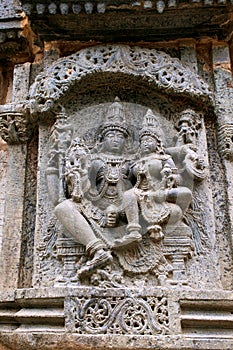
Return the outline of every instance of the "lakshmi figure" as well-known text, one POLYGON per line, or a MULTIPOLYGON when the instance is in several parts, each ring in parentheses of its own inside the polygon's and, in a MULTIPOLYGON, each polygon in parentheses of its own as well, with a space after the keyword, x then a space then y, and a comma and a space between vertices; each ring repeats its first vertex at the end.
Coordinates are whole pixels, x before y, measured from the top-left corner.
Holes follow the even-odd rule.
POLYGON ((56 206, 55 210, 55 214, 59 220, 69 232, 74 240, 82 244, 86 247, 86 251, 90 258, 80 273, 90 271, 101 266, 105 265, 111 261, 112 257, 108 243, 101 234, 101 227, 113 227, 119 225, 123 193, 133 187, 129 177, 129 162, 125 154, 126 143, 130 133, 127 125, 123 107, 117 98, 107 111, 106 120, 98 131, 99 140, 96 148, 90 151, 83 141, 77 138, 72 143, 66 157, 66 182, 68 189, 68 198, 56 206))
MULTIPOLYGON (((134 187, 123 194, 123 205, 128 222, 127 230, 127 234, 123 237, 114 241, 114 248, 127 246, 136 240, 140 241, 142 233, 141 222, 146 222, 146 232, 149 232, 152 239, 159 240, 164 236, 162 230, 172 226, 172 230, 179 226, 185 225, 182 221, 185 212, 191 203, 192 193, 188 188, 180 185, 181 179, 171 156, 165 153, 162 143, 156 119, 151 110, 148 110, 144 118, 143 126, 139 134, 140 152, 139 160, 132 165, 132 172, 136 178, 136 183, 134 187), (142 219, 139 218, 141 213, 142 219)), ((189 231, 188 225, 186 230, 189 231)))

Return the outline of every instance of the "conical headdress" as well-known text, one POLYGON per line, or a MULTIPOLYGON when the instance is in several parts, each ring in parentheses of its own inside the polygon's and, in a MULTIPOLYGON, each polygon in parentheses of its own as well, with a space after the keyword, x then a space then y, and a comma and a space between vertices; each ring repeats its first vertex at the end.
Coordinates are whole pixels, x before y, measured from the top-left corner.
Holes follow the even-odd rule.
POLYGON ((161 137, 160 126, 154 114, 151 109, 148 109, 146 114, 144 117, 143 124, 142 124, 143 126, 139 133, 139 139, 146 135, 149 135, 161 141, 161 137))
POLYGON ((118 97, 116 97, 114 103, 111 104, 108 109, 106 115, 105 121, 102 126, 100 130, 100 139, 104 139, 103 138, 108 131, 113 130, 117 130, 121 132, 127 137, 129 134, 128 126, 126 122, 126 113, 124 108, 120 102, 120 101, 118 97))

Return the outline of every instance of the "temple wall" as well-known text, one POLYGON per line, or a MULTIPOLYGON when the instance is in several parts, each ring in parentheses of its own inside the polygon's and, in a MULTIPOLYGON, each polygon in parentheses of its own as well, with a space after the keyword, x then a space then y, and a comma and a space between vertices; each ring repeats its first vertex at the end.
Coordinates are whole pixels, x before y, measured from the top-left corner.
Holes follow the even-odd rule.
POLYGON ((82 2, 10 1, 0 3, 0 277, 0 349, 29 350, 71 350, 76 349, 115 350, 146 349, 227 350, 233 348, 233 106, 233 86, 232 5, 230 1, 144 1, 140 2, 104 1, 100 3, 82 2))

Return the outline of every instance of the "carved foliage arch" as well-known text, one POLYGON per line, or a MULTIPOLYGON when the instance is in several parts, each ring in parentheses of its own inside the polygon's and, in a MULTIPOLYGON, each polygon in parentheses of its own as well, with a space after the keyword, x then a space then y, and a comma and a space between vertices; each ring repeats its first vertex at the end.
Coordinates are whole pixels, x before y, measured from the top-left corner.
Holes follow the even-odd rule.
POLYGON ((135 77, 142 77, 151 85, 160 90, 177 95, 184 95, 193 100, 197 100, 210 104, 212 100, 212 93, 207 84, 198 77, 190 68, 186 67, 176 58, 172 58, 168 54, 152 49, 148 49, 137 47, 131 47, 123 45, 105 45, 101 46, 95 46, 81 50, 76 53, 58 60, 53 64, 44 72, 38 75, 34 83, 31 87, 29 94, 30 108, 32 113, 37 111, 41 112, 45 112, 51 109, 62 96, 76 83, 88 75, 96 73, 120 73, 129 75, 135 77))

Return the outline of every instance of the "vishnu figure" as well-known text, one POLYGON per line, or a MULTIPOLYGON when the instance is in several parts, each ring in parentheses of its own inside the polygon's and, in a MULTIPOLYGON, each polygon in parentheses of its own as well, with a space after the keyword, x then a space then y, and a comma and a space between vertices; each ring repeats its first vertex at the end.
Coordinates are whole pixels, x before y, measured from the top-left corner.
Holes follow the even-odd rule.
POLYGON ((101 227, 113 227, 117 225, 119 209, 122 201, 123 193, 133 187, 129 178, 129 162, 124 154, 126 143, 130 133, 127 126, 123 107, 117 98, 115 101, 108 109, 105 121, 98 132, 99 141, 97 149, 90 151, 83 140, 78 139, 74 139, 67 154, 66 161, 66 182, 68 189, 68 199, 63 201, 55 207, 55 214, 74 240, 86 247, 86 252, 89 258, 83 271, 90 271, 101 266, 108 264, 112 259, 110 247, 101 237, 101 227))

